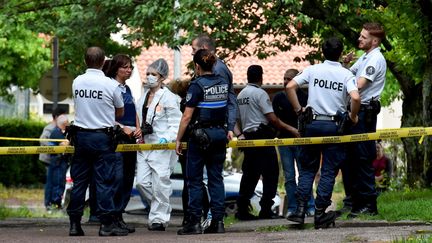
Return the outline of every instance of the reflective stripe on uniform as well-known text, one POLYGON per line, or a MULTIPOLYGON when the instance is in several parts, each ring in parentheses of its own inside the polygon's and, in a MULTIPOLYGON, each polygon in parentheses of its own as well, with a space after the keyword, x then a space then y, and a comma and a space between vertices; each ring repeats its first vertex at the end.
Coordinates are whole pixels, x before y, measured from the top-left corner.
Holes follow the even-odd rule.
POLYGON ((199 102, 197 106, 199 108, 219 108, 226 107, 227 105, 227 100, 223 100, 225 101, 209 102, 199 102))

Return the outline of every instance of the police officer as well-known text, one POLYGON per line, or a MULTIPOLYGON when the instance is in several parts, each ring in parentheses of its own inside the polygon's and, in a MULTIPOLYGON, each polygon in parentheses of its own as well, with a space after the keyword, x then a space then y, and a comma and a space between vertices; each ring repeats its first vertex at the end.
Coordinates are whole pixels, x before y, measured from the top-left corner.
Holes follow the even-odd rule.
MULTIPOLYGON (((233 133, 228 133, 228 137, 229 136, 239 129, 235 126, 238 115, 238 107, 235 93, 233 87, 233 76, 231 72, 225 63, 221 59, 217 58, 215 65, 213 67, 213 71, 215 75, 218 75, 225 79, 229 83, 228 106, 227 104, 228 112, 228 121, 227 127, 228 131, 233 131, 233 133)), ((209 50, 214 55, 216 51, 216 44, 214 39, 207 34, 201 34, 194 38, 191 44, 192 51, 191 54, 194 55, 198 50, 203 49, 209 50)), ((208 207, 209 207, 208 203, 209 199, 206 195, 203 198, 203 203, 204 217, 211 220, 211 212, 208 207)), ((207 191, 205 181, 203 184, 203 189, 207 191)), ((229 137, 230 141, 233 137, 229 137)), ((203 222, 203 226, 205 226, 205 222, 203 222)), ((187 217, 187 215, 184 216, 187 217)))
MULTIPOLYGON (((338 60, 343 49, 343 44, 338 38, 330 38, 325 40, 322 46, 322 51, 326 60, 323 63, 314 65, 307 68, 300 74, 295 77, 287 86, 288 97, 296 112, 299 113, 303 110, 299 103, 296 93, 296 89, 303 84, 309 84, 309 94, 306 112, 310 112, 310 119, 305 126, 305 137, 336 136, 338 131, 337 116, 337 112, 345 112, 348 99, 348 93, 351 98, 351 111, 348 118, 355 123, 357 120, 357 115, 360 103, 360 98, 354 82, 355 80, 351 72, 342 67, 338 60)), ((326 208, 331 205, 331 197, 335 180, 340 164, 345 158, 344 144, 319 144, 317 145, 309 145, 300 147, 300 154, 299 158, 301 166, 298 185, 296 192, 297 208, 295 212, 286 219, 303 224, 306 210, 306 204, 310 197, 315 176, 319 169, 322 154, 322 160, 321 175, 316 194, 315 207, 316 205, 314 220, 315 228, 325 228, 334 223, 337 214, 333 211, 325 212, 326 208)))
MULTIPOLYGON (((234 134, 234 129, 238 115, 238 106, 233 86, 233 76, 231 72, 226 65, 221 59, 217 58, 213 70, 214 74, 220 76, 226 80, 229 84, 228 109, 228 123, 227 125, 228 131, 233 131, 232 133, 228 133, 229 137, 234 134)), ((192 55, 194 55, 198 50, 203 49, 209 50, 213 54, 215 54, 216 48, 214 39, 205 34, 201 34, 192 41, 192 55)), ((232 137, 228 138, 232 140, 232 137)))
MULTIPOLYGON (((380 51, 381 40, 386 37, 382 26, 377 23, 365 23, 359 37, 359 48, 366 52, 348 69, 355 75, 357 85, 361 98, 361 105, 359 115, 359 122, 353 127, 351 132, 355 134, 376 132, 377 115, 380 111, 380 105, 379 100, 385 84, 386 69, 387 69, 385 58, 380 51)), ((370 214, 374 215, 378 213, 376 200, 377 196, 375 185, 374 169, 372 163, 376 155, 375 141, 361 141, 363 142, 350 143, 348 147, 348 156, 342 167, 342 171, 345 190, 347 198, 344 201, 346 207, 352 206, 351 213, 347 216, 352 217, 356 217, 360 214, 370 214)), ((349 55, 344 61, 347 65, 351 60, 353 55, 349 55)))
MULTIPOLYGON (((259 218, 264 219, 275 218, 279 217, 270 209, 274 203, 273 200, 276 194, 279 174, 279 167, 275 147, 254 147, 254 148, 244 148, 244 158, 242 166, 243 173, 240 185, 239 196, 237 201, 238 211, 234 216, 240 220, 252 220, 258 218, 250 212, 250 200, 254 194, 255 188, 261 176, 263 177, 263 194, 260 203, 261 209, 259 213, 259 218)), ((299 136, 297 129, 284 123, 277 118, 273 111, 272 104, 268 94, 261 88, 263 71, 262 67, 258 65, 251 65, 247 71, 248 85, 238 94, 238 100, 242 130, 246 139, 273 139, 276 135, 275 131, 269 124, 274 126, 279 129, 287 131, 297 137, 299 136)))
POLYGON ((115 118, 123 116, 123 99, 118 83, 105 76, 101 70, 105 58, 104 51, 98 47, 89 47, 85 55, 85 61, 88 68, 85 73, 77 77, 73 82, 72 87, 75 106, 75 112, 73 141, 75 148, 71 169, 71 176, 74 182, 71 194, 70 204, 67 209, 70 220, 69 236, 84 236, 80 223, 85 205, 85 196, 87 188, 91 180, 95 182, 97 206, 96 212, 101 222, 99 236, 123 236, 128 234, 128 230, 120 228, 115 220, 115 208, 113 198, 121 178, 117 178, 116 170, 117 160, 115 152, 115 144, 113 140, 112 131, 115 124, 115 118))
MULTIPOLYGON (((124 104, 124 116, 116 119, 116 122, 120 127, 125 135, 122 139, 122 143, 129 144, 135 144, 137 139, 141 138, 141 132, 139 120, 137 114, 133 96, 129 87, 126 83, 126 80, 130 78, 133 70, 132 60, 129 56, 122 54, 116 54, 110 62, 109 69, 106 75, 118 83, 121 90, 124 104)), ((114 200, 116 206, 118 223, 122 228, 127 229, 131 233, 135 232, 135 228, 131 225, 125 223, 123 219, 122 215, 130 199, 130 197, 133 186, 137 160, 137 151, 132 151, 128 152, 117 153, 117 156, 120 163, 119 169, 123 179, 119 189, 116 193, 114 200)))
POLYGON ((186 107, 182 117, 176 141, 176 151, 178 155, 182 153, 181 140, 188 125, 190 125, 192 130, 187 149, 187 163, 186 168, 189 193, 189 219, 186 225, 178 231, 178 235, 195 234, 200 234, 202 230, 200 222, 202 214, 202 204, 203 192, 202 188, 203 176, 203 168, 206 166, 208 178, 208 188, 210 196, 210 206, 213 218, 209 227, 204 230, 204 233, 225 233, 223 218, 225 211, 224 205, 225 201, 225 195, 222 172, 226 154, 226 149, 227 137, 233 137, 232 131, 228 131, 229 135, 227 134, 225 126, 227 124, 228 110, 227 108, 229 84, 227 80, 213 74, 213 67, 216 61, 216 57, 209 50, 201 49, 196 52, 193 59, 195 66, 195 71, 199 78, 192 81, 188 90, 186 98, 186 107))

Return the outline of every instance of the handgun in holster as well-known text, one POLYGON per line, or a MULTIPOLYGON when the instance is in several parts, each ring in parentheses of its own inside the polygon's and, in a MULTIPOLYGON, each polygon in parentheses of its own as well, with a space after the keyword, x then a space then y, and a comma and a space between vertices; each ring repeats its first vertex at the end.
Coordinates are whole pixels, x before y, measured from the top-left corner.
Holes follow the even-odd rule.
POLYGON ((366 127, 368 131, 372 131, 374 129, 375 125, 376 117, 380 112, 381 108, 380 101, 373 98, 372 98, 369 103, 370 104, 366 105, 364 110, 365 114, 365 121, 366 127))
POLYGON ((306 127, 307 124, 310 124, 313 118, 313 114, 312 109, 311 107, 307 107, 305 110, 298 115, 298 130, 300 134, 303 137, 305 135, 306 127))
POLYGON ((122 128, 118 125, 115 125, 113 128, 112 137, 115 144, 115 146, 116 148, 118 144, 127 144, 132 143, 133 138, 132 138, 124 132, 122 128))
POLYGON ((69 144, 72 146, 74 146, 76 139, 77 127, 73 125, 73 121, 70 125, 66 126, 64 134, 66 139, 69 140, 69 144))
POLYGON ((349 112, 347 111, 342 113, 341 111, 337 111, 336 117, 337 117, 338 124, 338 128, 337 133, 340 135, 344 135, 349 134, 350 129, 351 129, 354 124, 349 115, 349 112))
POLYGON ((191 133, 192 138, 198 145, 201 150, 205 150, 209 149, 211 141, 207 133, 206 133, 204 128, 199 127, 194 129, 193 129, 191 133))

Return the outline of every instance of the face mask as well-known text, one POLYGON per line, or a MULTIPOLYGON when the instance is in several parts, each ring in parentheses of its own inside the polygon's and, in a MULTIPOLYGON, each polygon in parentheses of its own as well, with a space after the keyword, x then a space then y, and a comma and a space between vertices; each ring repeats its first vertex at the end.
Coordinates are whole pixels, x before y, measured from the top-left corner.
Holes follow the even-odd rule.
POLYGON ((156 87, 158 84, 158 78, 156 76, 152 75, 148 75, 147 78, 147 83, 149 87, 156 87))

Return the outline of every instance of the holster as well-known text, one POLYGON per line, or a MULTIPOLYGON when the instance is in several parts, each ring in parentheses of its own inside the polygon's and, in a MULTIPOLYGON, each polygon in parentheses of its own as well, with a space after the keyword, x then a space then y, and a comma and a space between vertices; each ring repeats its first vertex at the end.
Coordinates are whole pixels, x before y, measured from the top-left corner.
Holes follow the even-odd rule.
POLYGON ((339 111, 337 111, 337 115, 338 128, 337 133, 340 135, 344 135, 349 134, 350 130, 354 124, 349 116, 349 112, 347 112, 347 111, 343 113, 339 111))
POLYGON ((77 127, 72 124, 68 126, 66 126, 65 131, 65 138, 70 141, 69 142, 71 146, 75 146, 74 145, 76 141, 76 135, 78 130, 77 127))
POLYGON ((199 147, 201 150, 205 150, 209 149, 214 146, 226 146, 227 140, 226 134, 226 130, 221 126, 201 126, 198 124, 193 127, 191 131, 190 138, 197 143, 199 147))
POLYGON ((376 116, 380 113, 381 108, 380 101, 372 99, 371 98, 369 105, 364 105, 362 110, 365 112, 365 124, 368 131, 372 131, 371 130, 375 125, 376 116))
POLYGON ((311 107, 307 107, 305 110, 298 115, 298 130, 300 134, 303 137, 305 135, 306 125, 310 124, 312 122, 313 116, 313 112, 311 107))
POLYGON ((131 143, 134 139, 127 135, 119 125, 115 125, 113 131, 112 138, 113 136, 113 142, 115 145, 116 148, 118 144, 127 144, 131 143))
POLYGON ((205 150, 209 149, 210 145, 210 139, 208 135, 205 131, 204 128, 196 128, 191 130, 191 139, 196 142, 201 150, 205 150))

